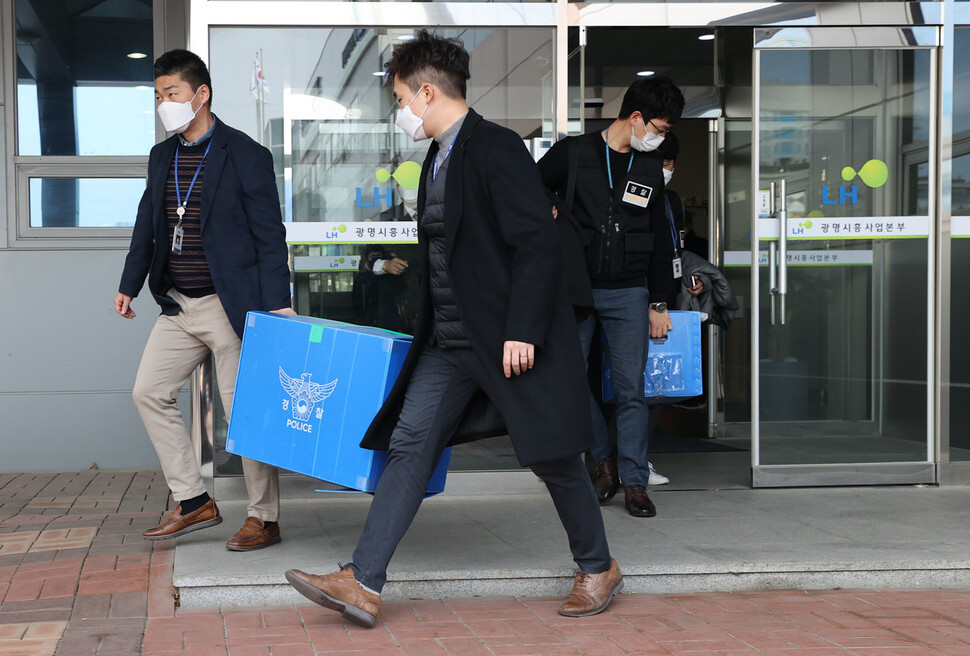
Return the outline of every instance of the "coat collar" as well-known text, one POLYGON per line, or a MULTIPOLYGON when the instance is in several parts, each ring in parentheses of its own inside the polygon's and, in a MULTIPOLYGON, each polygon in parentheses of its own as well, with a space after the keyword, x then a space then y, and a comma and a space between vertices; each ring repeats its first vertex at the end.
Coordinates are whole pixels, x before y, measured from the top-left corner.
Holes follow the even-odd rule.
MULTIPOLYGON (((447 257, 450 259, 454 238, 462 217, 462 185, 465 148, 469 141, 475 128, 484 118, 470 107, 456 138, 449 159, 445 193, 445 213, 448 219, 445 223, 445 240, 447 257)), ((432 167, 433 160, 439 151, 439 147, 436 141, 432 142, 422 168, 422 182, 419 193, 419 214, 423 216, 426 196, 425 192, 432 167)))
POLYGON ((229 131, 225 125, 214 114, 215 128, 212 137, 212 143, 205 166, 205 176, 203 182, 201 201, 200 232, 204 231, 207 219, 210 213, 221 176, 227 160, 229 131))
POLYGON ((165 186, 178 141, 177 134, 158 144, 159 153, 155 169, 149 172, 153 191, 153 199, 154 217, 157 235, 167 235, 168 231, 165 222, 165 186))

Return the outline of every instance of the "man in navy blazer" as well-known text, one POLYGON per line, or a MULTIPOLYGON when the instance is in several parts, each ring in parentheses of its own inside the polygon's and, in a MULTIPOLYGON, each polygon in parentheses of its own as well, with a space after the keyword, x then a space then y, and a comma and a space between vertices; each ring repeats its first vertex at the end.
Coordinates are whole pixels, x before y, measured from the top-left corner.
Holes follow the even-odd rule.
MULTIPOLYGON (((162 55, 154 64, 157 111, 167 130, 176 134, 151 149, 146 189, 140 203, 115 305, 118 314, 129 319, 136 317, 130 305, 148 278, 149 288, 161 310, 142 357, 133 391, 134 401, 160 459, 161 467, 177 505, 168 518, 142 535, 149 540, 169 539, 223 522, 217 506, 207 493, 192 444, 176 402, 179 391, 193 371, 210 352, 214 355, 219 388, 226 413, 230 413, 246 312, 254 309, 292 315, 287 250, 271 153, 243 133, 222 123, 211 111, 212 88, 210 75, 202 59, 187 50, 173 50, 162 55)), ((250 500, 246 524, 227 543, 228 550, 249 551, 280 542, 278 473, 274 467, 243 458, 243 469, 250 500)))

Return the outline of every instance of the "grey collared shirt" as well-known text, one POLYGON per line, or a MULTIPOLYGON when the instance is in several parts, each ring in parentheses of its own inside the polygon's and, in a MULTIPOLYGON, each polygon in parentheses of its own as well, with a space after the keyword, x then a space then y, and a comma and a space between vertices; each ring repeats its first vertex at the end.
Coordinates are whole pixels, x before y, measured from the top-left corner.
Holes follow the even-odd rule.
POLYGON ((439 148, 436 158, 437 165, 439 169, 450 153, 450 150, 467 115, 466 113, 448 128, 435 138, 439 148))

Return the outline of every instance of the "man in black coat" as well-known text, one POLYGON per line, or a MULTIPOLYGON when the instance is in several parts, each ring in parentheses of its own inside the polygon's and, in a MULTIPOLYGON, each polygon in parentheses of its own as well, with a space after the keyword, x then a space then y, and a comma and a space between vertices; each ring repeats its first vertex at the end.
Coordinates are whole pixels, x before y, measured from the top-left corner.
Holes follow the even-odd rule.
MULTIPOLYGON (((168 518, 142 535, 149 540, 168 539, 221 523, 220 511, 207 493, 195 453, 176 401, 181 388, 198 365, 212 352, 225 413, 230 413, 246 313, 253 309, 293 315, 290 303, 288 256, 271 153, 244 134, 224 124, 210 111, 212 94, 210 74, 200 57, 186 50, 173 50, 161 56, 154 64, 157 111, 171 137, 152 148, 149 158, 147 187, 139 204, 130 246, 115 302, 116 313, 131 320, 136 314, 130 306, 148 278, 148 286, 161 311, 143 353, 133 391, 135 403, 160 460, 161 468, 177 505, 168 518)), ((280 542, 278 474, 275 467, 243 458, 243 469, 250 500, 246 523, 226 545, 232 551, 252 551, 280 542)))
POLYGON ((419 192, 420 307, 413 343, 394 388, 361 443, 364 448, 389 450, 388 461, 351 563, 340 571, 322 576, 289 569, 286 579, 304 596, 363 626, 372 626, 377 616, 388 563, 416 513, 439 457, 454 437, 473 397, 483 391, 502 414, 519 460, 545 481, 565 529, 578 568, 573 590, 558 612, 569 617, 600 613, 622 588, 622 574, 609 552, 600 510, 580 455, 590 443, 591 427, 582 354, 565 285, 559 273, 560 257, 557 233, 536 166, 518 134, 485 120, 465 104, 468 54, 459 42, 420 32, 416 39, 398 46, 387 66, 400 107, 396 123, 416 141, 434 138, 424 164, 419 192))

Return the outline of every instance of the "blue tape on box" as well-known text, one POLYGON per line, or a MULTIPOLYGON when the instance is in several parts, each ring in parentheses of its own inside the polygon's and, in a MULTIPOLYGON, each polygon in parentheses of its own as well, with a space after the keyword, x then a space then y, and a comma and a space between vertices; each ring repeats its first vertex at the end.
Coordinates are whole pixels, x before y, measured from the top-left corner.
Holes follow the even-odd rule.
MULTIPOLYGON (((238 455, 365 492, 373 492, 386 465, 387 453, 359 448, 360 440, 394 384, 410 345, 411 337, 390 331, 306 317, 250 312, 247 316, 226 449, 238 455)), ((428 485, 427 495, 443 492, 451 449, 447 449, 428 485)))

